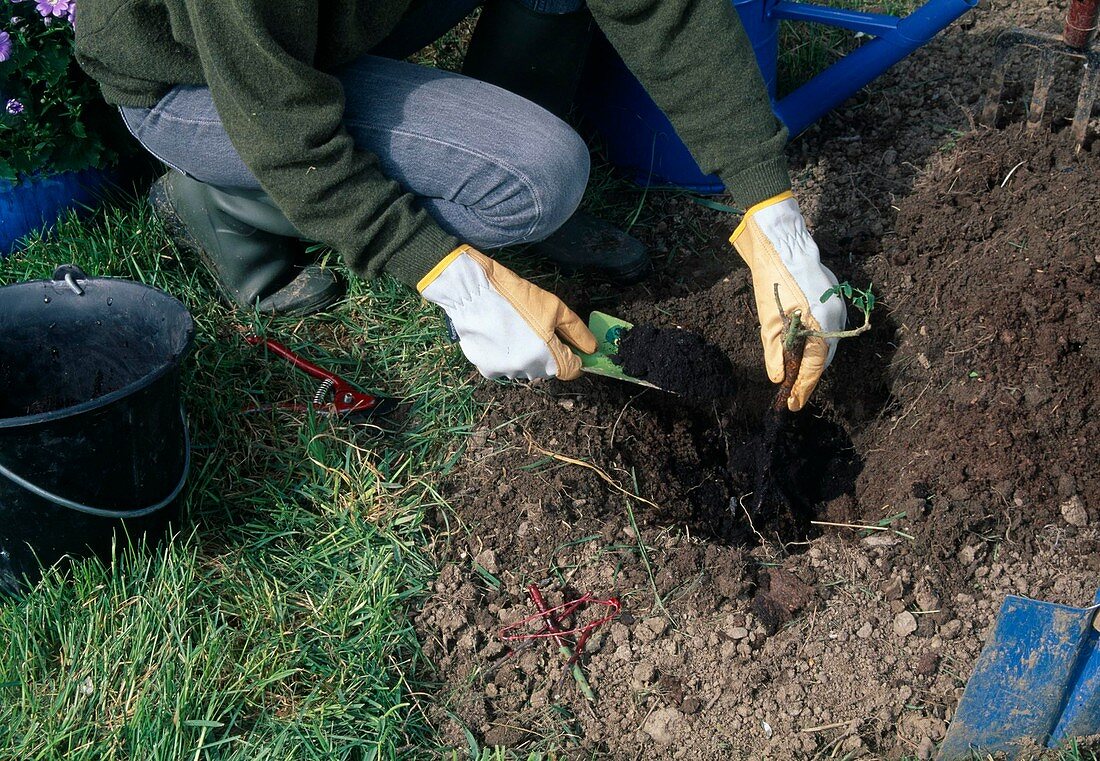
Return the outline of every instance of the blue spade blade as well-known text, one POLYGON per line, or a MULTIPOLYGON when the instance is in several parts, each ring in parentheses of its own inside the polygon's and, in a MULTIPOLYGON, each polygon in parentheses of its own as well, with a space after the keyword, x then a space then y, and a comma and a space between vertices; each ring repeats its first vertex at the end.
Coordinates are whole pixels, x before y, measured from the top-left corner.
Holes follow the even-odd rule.
POLYGON ((940 761, 952 761, 1001 752, 1013 760, 1025 744, 1056 747, 1065 739, 1100 733, 1100 634, 1099 630, 1100 590, 1091 607, 1079 608, 1042 602, 1009 595, 1002 605, 994 631, 979 657, 937 757, 940 761))

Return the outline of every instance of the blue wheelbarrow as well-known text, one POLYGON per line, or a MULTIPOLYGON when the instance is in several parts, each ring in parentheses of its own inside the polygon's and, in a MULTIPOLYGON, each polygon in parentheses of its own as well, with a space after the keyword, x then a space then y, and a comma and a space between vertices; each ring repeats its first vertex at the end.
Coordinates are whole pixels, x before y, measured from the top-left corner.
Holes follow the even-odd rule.
MULTIPOLYGON (((903 19, 884 14, 847 10, 784 0, 732 0, 753 46, 762 75, 772 97, 776 113, 793 137, 932 38, 976 4, 978 0, 930 0, 903 19), (779 25, 782 20, 820 23, 873 37, 778 102, 776 96, 779 25)), ((644 185, 671 185, 706 193, 721 193, 724 187, 718 177, 702 173, 668 120, 606 42, 600 39, 593 51, 578 98, 579 109, 605 141, 611 163, 634 170, 637 181, 644 185)))
POLYGON ((1100 590, 1089 607, 1077 608, 1010 596, 1005 598, 994 630, 978 660, 937 757, 938 761, 963 761, 999 752, 1012 760, 1027 743, 1034 747, 1059 747, 1065 740, 1100 733, 1100 590))

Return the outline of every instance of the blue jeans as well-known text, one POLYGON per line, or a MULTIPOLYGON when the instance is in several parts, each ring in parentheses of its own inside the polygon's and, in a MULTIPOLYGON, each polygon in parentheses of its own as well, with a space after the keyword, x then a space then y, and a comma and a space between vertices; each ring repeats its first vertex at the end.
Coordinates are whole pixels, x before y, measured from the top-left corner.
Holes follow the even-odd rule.
MULTIPOLYGON (((491 248, 541 240, 560 227, 578 207, 589 175, 589 153, 582 139, 564 122, 533 103, 497 87, 470 78, 396 60, 437 39, 478 4, 474 1, 420 0, 392 33, 375 51, 386 55, 364 55, 337 73, 346 93, 345 126, 359 148, 379 156, 383 172, 406 188, 448 233, 479 248, 491 248)), ((261 189, 229 141, 207 87, 182 86, 174 88, 151 109, 121 108, 127 127, 149 152, 169 166, 206 183, 225 188, 261 189)), ((577 0, 524 0, 551 12, 578 8, 577 0)))

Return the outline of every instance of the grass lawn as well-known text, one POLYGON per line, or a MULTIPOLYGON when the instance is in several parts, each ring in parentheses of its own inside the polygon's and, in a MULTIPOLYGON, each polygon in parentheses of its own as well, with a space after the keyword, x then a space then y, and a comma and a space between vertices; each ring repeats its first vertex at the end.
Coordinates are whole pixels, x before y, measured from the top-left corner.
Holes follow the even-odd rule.
POLYGON ((193 262, 179 259, 161 228, 138 203, 114 207, 87 224, 70 219, 51 237, 0 263, 0 283, 48 276, 57 262, 76 262, 89 273, 133 278, 167 290, 184 300, 198 324, 194 353, 186 364, 185 395, 195 450, 185 526, 176 540, 154 551, 122 554, 112 570, 92 561, 77 564, 68 578, 54 573, 23 599, 0 601, 0 759, 140 759, 272 759, 404 758, 434 743, 422 710, 426 687, 408 682, 421 657, 407 614, 432 576, 421 519, 423 507, 440 501, 433 488, 455 462, 474 414, 471 371, 458 351, 442 342, 438 312, 391 281, 352 284, 352 294, 333 313, 305 320, 256 320, 249 323, 352 379, 406 399, 403 423, 389 429, 279 412, 242 413, 247 405, 312 396, 312 381, 242 341, 239 316, 220 305, 209 277, 193 262))

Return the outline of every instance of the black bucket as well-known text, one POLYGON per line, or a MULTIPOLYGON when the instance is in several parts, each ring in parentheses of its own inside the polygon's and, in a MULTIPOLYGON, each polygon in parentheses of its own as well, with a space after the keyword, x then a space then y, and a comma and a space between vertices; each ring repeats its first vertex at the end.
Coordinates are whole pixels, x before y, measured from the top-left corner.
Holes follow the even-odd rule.
POLYGON ((0 588, 12 592, 40 577, 41 569, 67 557, 97 556, 109 561, 114 540, 159 539, 177 517, 190 464, 190 446, 180 396, 180 362, 191 347, 195 325, 181 302, 154 288, 122 279, 89 278, 75 266, 59 267, 51 280, 26 282, 0 288, 0 588))

